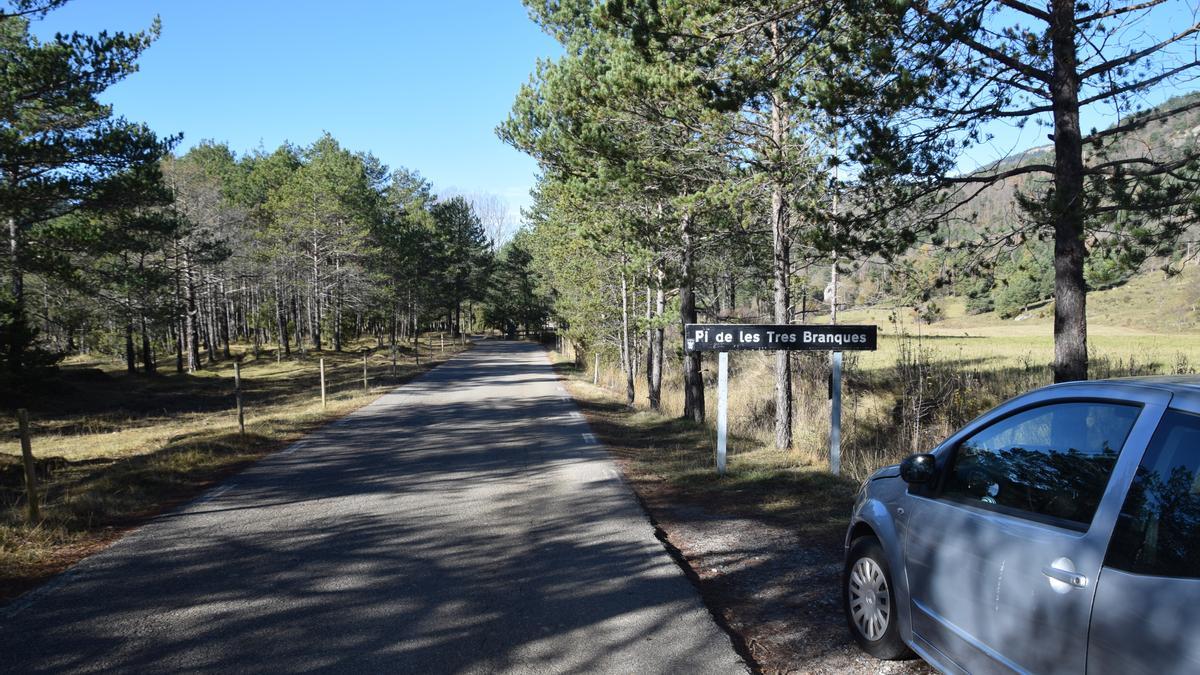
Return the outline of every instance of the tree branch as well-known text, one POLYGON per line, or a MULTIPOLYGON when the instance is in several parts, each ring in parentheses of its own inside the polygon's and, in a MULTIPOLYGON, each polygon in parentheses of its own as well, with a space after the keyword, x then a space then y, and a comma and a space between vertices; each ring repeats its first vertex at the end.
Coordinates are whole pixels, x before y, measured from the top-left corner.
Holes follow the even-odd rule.
POLYGON ((1018 167, 996 174, 990 174, 985 176, 973 175, 957 177, 949 177, 945 178, 946 183, 959 184, 992 183, 1012 177, 1034 173, 1054 173, 1054 165, 1038 164, 1031 164, 1018 167))
POLYGON ((1137 61, 1168 46, 1200 31, 1200 23, 1196 23, 1187 29, 1165 40, 1140 51, 1130 53, 1123 57, 1103 62, 1084 71, 1080 75, 1080 80, 1086 80, 1098 74, 1106 72, 1137 61))
POLYGON ((1080 100, 1079 105, 1084 106, 1104 100, 1108 98, 1140 89, 1150 87, 1160 82, 1189 69, 1200 66, 1200 60, 1196 60, 1166 71, 1148 79, 1134 82, 1108 90, 1080 100))
POLYGON ((1038 9, 1032 6, 1018 0, 997 0, 998 4, 1008 7, 1034 17, 1040 20, 1047 22, 1051 21, 1051 16, 1047 11, 1038 9))
MULTIPOLYGON (((1049 72, 1040 70, 1020 61, 993 47, 982 43, 965 34, 957 35, 956 40, 973 50, 1025 76, 1042 82, 1048 85, 1052 84, 1052 76, 1049 72)), ((954 33, 958 30, 937 13, 930 11, 927 0, 920 0, 911 6, 920 15, 947 33, 954 33)))
POLYGON ((1076 19, 1076 24, 1080 25, 1092 22, 1101 19, 1108 18, 1122 14, 1151 8, 1164 2, 1167 0, 1150 0, 1150 1, 1118 8, 1105 10, 1081 17, 1076 19))

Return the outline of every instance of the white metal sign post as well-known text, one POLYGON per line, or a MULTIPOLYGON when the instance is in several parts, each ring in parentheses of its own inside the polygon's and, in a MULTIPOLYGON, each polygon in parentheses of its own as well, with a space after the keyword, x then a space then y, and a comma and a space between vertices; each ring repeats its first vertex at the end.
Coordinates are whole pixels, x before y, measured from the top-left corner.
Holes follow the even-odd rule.
POLYGON ((723 477, 726 469, 727 437, 728 370, 728 352, 722 350, 718 355, 718 394, 716 462, 718 474, 723 477))
POLYGON ((687 324, 684 328, 685 350, 690 351, 718 351, 718 392, 716 464, 719 475, 725 474, 727 450, 728 352, 747 350, 815 350, 832 352, 830 460, 832 473, 838 475, 841 465, 841 386, 842 352, 850 350, 875 350, 877 346, 877 327, 872 325, 782 325, 760 324, 687 324))
POLYGON ((841 466, 841 406, 842 364, 842 351, 835 351, 832 355, 831 378, 831 419, 830 442, 830 462, 832 475, 839 475, 841 466))

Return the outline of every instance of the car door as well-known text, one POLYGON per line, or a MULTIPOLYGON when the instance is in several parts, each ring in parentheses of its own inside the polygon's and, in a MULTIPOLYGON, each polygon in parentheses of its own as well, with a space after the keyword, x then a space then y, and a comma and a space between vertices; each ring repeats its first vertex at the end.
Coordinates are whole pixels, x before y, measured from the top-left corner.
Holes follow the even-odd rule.
POLYGON ((1098 580, 1089 641, 1087 672, 1091 675, 1200 673, 1200 642, 1196 638, 1200 617, 1200 415, 1171 409, 1164 416, 1139 465, 1124 503, 1098 580))
MULTIPOLYGON (((1144 448, 1163 410, 1162 396, 1156 392, 1126 400, 1076 387, 1071 398, 1036 400, 992 418, 940 452, 941 482, 930 492, 913 494, 905 551, 914 635, 919 647, 933 649, 969 672, 1084 673, 1086 662, 1088 625, 1094 589, 1125 482, 1117 488, 1116 505, 1104 499, 1112 489, 1124 446, 1144 448)), ((1137 457, 1123 471, 1131 474, 1137 457)))

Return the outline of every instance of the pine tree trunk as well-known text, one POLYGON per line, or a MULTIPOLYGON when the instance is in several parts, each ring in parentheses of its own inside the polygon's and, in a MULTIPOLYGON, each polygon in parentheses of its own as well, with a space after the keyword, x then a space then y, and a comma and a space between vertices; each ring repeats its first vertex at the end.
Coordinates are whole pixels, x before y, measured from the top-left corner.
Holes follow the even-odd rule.
POLYGON ((202 341, 206 351, 208 364, 212 364, 216 362, 216 332, 214 328, 214 317, 211 284, 205 283, 205 294, 201 305, 205 310, 202 316, 203 321, 201 322, 202 332, 202 341))
POLYGON ((10 287, 14 303, 19 304, 23 301, 24 293, 23 275, 20 264, 20 241, 17 223, 14 217, 8 217, 7 222, 9 241, 10 275, 10 287))
MULTIPOLYGON (((652 372, 654 359, 653 338, 653 292, 651 286, 647 284, 646 289, 646 328, 645 334, 646 346, 646 355, 645 372, 648 396, 652 385, 652 372)), ((651 269, 647 268, 647 279, 651 279, 651 269)))
POLYGON ((149 332, 145 313, 140 313, 140 329, 142 345, 142 358, 143 370, 148 375, 153 375, 156 371, 156 365, 154 359, 152 343, 149 332))
POLYGON ((226 293, 225 282, 223 279, 219 281, 218 290, 218 296, 216 300, 219 309, 219 313, 217 318, 222 342, 223 355, 227 359, 231 358, 230 343, 229 308, 229 304, 226 293))
POLYGON ((279 279, 276 276, 275 283, 275 304, 278 339, 278 344, 276 352, 278 362, 284 356, 290 357, 290 350, 289 337, 287 329, 287 322, 285 316, 284 300, 281 292, 279 279))
POLYGON ((12 296, 12 315, 9 330, 9 370, 14 373, 19 373, 24 368, 24 355, 25 347, 24 340, 26 318, 25 311, 24 279, 20 261, 20 235, 15 218, 10 216, 7 221, 9 240, 10 270, 10 288, 12 296))
POLYGON ((413 343, 414 357, 414 362, 418 367, 420 363, 420 346, 419 339, 420 327, 418 317, 418 309, 415 303, 411 304, 411 338, 413 343))
POLYGON ((181 269, 178 257, 178 241, 175 241, 175 263, 174 267, 175 299, 175 315, 172 322, 172 330, 175 343, 176 372, 181 374, 185 372, 183 355, 184 351, 185 315, 178 312, 184 305, 182 298, 181 269))
POLYGON ((653 329, 650 349, 651 355, 651 363, 648 374, 649 380, 649 402, 652 409, 657 411, 661 410, 661 395, 664 349, 664 328, 661 324, 661 318, 665 311, 664 271, 661 264, 655 270, 656 287, 655 292, 655 316, 660 320, 653 329))
POLYGON ((127 314, 124 327, 125 356, 127 372, 134 375, 137 371, 137 362, 133 336, 134 330, 132 317, 127 314))
POLYGON ((310 329, 314 349, 321 350, 322 346, 321 323, 322 319, 321 312, 321 299, 319 257, 317 249, 318 243, 315 230, 313 234, 312 273, 312 289, 310 297, 310 329))
MULTIPOLYGON (((784 192, 785 186, 777 175, 772 190, 770 220, 773 237, 774 322, 778 324, 790 324, 789 308, 790 304, 789 274, 790 270, 790 246, 788 214, 784 192)), ((777 449, 789 449, 792 445, 792 404, 790 352, 779 349, 775 355, 775 445, 777 449)), ((775 97, 772 112, 772 135, 777 151, 781 153, 787 137, 779 98, 775 97)), ((776 172, 781 171, 783 167, 776 166, 776 172)))
POLYGON ((390 332, 391 373, 394 377, 396 375, 398 324, 398 313, 394 304, 391 309, 390 332))
POLYGON ((335 293, 335 311, 333 333, 334 350, 337 352, 342 352, 342 316, 343 308, 342 289, 340 257, 335 255, 335 276, 336 280, 335 293))
POLYGON ((736 303, 737 296, 736 292, 737 278, 733 272, 729 272, 727 277, 728 283, 728 306, 731 313, 736 311, 737 306, 736 303))
POLYGON ((290 295, 290 304, 292 317, 294 341, 299 352, 302 356, 306 353, 303 339, 302 328, 302 319, 300 307, 297 296, 298 291, 293 286, 293 291, 290 295))
POLYGON ((321 299, 318 293, 313 292, 309 298, 309 327, 310 337, 314 350, 322 350, 322 332, 321 299))
POLYGON ((1083 233, 1082 204, 1084 185, 1083 151, 1079 112, 1079 81, 1076 48, 1075 2, 1071 0, 1051 0, 1050 38, 1054 65, 1051 89, 1054 125, 1055 167, 1055 196, 1052 208, 1055 243, 1055 312, 1054 325, 1055 347, 1054 382, 1062 382, 1087 379, 1088 370, 1085 267, 1086 254, 1083 233))
MULTIPOLYGON (((697 315, 694 288, 694 252, 691 228, 692 223, 691 214, 684 214, 681 223, 682 250, 681 254, 680 309, 681 333, 683 332, 683 325, 697 322, 697 315)), ((697 422, 703 422, 705 418, 704 392, 701 356, 699 352, 684 351, 683 369, 685 396, 684 417, 697 422)))
POLYGON ((629 310, 629 295, 626 271, 621 270, 622 319, 621 350, 622 365, 626 382, 626 406, 634 404, 635 394, 633 363, 629 310))
POLYGON ((195 280, 190 258, 190 252, 185 249, 184 256, 184 286, 186 307, 185 322, 185 335, 188 355, 187 370, 190 374, 200 368, 198 307, 196 301, 195 280))
POLYGON ((185 372, 183 352, 184 354, 184 341, 183 334, 184 334, 182 322, 177 319, 172 324, 172 329, 175 348, 175 352, 176 372, 181 374, 185 372))

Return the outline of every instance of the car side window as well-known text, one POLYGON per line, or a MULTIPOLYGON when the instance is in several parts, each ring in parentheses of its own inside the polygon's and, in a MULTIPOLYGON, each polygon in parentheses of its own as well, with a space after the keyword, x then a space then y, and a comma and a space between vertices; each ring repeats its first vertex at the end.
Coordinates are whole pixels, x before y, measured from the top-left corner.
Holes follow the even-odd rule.
POLYGON ((1052 404, 1026 410, 988 426, 959 444, 941 491, 941 496, 1078 529, 1085 529, 1091 522, 1125 441, 1141 410, 1139 406, 1099 402, 1080 401, 1052 404))
POLYGON ((1108 566, 1134 573, 1159 576, 1200 578, 1200 416, 1169 409, 1161 421, 1142 460, 1126 498, 1110 546, 1106 562, 1108 566))

